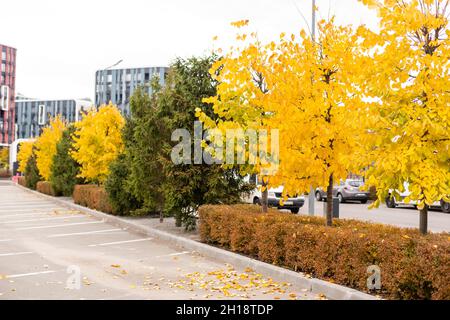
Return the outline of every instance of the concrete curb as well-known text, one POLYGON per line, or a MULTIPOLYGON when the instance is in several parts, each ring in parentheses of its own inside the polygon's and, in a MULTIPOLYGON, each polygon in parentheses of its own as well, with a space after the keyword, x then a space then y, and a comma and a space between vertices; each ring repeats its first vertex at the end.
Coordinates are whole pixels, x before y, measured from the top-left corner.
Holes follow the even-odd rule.
POLYGON ((98 219, 140 235, 154 237, 189 250, 194 251, 211 258, 243 268, 250 267, 258 273, 264 274, 280 281, 284 281, 307 289, 312 293, 317 294, 324 294, 327 298, 335 300, 377 300, 377 297, 350 288, 314 278, 309 278, 300 273, 266 263, 222 249, 189 239, 178 236, 124 219, 78 205, 65 200, 50 196, 15 184, 15 185, 24 190, 46 199, 50 200, 68 208, 84 212, 98 219))

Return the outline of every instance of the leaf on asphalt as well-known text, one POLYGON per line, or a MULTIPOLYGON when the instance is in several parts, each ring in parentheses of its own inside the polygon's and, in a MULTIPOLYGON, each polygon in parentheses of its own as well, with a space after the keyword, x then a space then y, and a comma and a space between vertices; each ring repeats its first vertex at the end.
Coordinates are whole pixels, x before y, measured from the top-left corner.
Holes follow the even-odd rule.
POLYGON ((118 264, 111 264, 111 267, 115 268, 119 268, 122 267, 118 264))

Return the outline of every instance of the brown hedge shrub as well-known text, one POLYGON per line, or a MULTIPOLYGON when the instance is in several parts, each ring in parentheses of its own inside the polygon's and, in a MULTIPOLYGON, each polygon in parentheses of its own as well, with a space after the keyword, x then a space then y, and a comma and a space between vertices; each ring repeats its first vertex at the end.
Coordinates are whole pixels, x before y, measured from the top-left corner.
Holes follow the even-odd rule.
POLYGON ((58 196, 52 187, 49 181, 38 181, 36 187, 36 191, 40 192, 41 193, 53 196, 58 196))
POLYGON ((390 299, 450 299, 450 238, 448 233, 422 236, 417 230, 401 228, 352 220, 335 219, 333 227, 326 227, 324 218, 285 214, 271 208, 268 214, 261 214, 259 206, 247 205, 207 205, 199 208, 201 240, 207 243, 224 247, 233 251, 248 255, 266 262, 309 274, 314 277, 326 280, 367 292, 367 266, 378 265, 381 269, 382 290, 379 294, 390 299))
POLYGON ((24 187, 26 187, 26 180, 24 176, 19 176, 17 182, 18 184, 24 187))
POLYGON ((104 188, 96 185, 76 185, 74 189, 73 196, 74 203, 84 206, 100 211, 111 214, 114 213, 109 200, 108 195, 104 188))
POLYGON ((12 176, 10 171, 6 169, 2 169, 4 168, 0 169, 0 178, 11 178, 11 176, 12 176))

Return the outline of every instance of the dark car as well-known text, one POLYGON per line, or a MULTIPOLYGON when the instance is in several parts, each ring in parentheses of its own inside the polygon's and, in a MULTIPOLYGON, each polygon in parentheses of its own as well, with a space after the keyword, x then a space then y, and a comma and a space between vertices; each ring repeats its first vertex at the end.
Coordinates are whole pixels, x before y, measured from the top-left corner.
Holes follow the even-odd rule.
MULTIPOLYGON (((343 203, 347 201, 358 201, 364 204, 369 200, 370 193, 366 191, 361 191, 361 187, 364 185, 364 181, 360 180, 348 179, 344 181, 341 181, 339 185, 333 187, 333 197, 338 197, 340 202, 343 203)), ((322 190, 324 189, 317 188, 315 195, 317 201, 325 201, 327 197, 326 191, 322 190)))
POLYGON ((300 209, 304 204, 305 200, 304 196, 298 196, 290 197, 286 200, 282 202, 281 201, 283 197, 282 196, 282 189, 278 188, 279 189, 275 189, 269 190, 268 195, 268 206, 271 207, 275 207, 279 209, 285 209, 289 210, 293 213, 298 213, 300 209))

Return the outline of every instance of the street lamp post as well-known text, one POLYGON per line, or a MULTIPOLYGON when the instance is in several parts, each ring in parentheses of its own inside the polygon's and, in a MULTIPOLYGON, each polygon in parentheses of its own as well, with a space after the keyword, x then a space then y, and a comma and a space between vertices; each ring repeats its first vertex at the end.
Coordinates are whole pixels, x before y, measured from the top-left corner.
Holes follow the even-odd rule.
MULTIPOLYGON (((308 214, 312 216, 314 216, 315 212, 315 192, 312 186, 311 185, 310 191, 308 197, 308 214)), ((315 37, 316 19, 315 0, 312 0, 312 21, 311 36, 313 41, 315 41, 315 37)))
MULTIPOLYGON (((120 59, 115 63, 106 68, 103 69, 102 74, 102 82, 104 82, 105 90, 103 90, 103 95, 102 100, 104 101, 106 97, 107 85, 107 73, 106 75, 107 70, 108 70, 118 65, 123 62, 123 59, 120 59)), ((109 101, 106 101, 106 103, 109 103, 109 101)))

